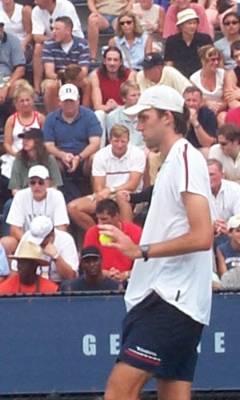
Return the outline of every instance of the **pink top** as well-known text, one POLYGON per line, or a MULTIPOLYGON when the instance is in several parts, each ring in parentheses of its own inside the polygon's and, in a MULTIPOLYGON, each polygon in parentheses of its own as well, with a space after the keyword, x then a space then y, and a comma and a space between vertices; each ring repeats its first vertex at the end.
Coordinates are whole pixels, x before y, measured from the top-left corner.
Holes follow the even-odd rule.
MULTIPOLYGON (((173 5, 170 5, 166 13, 164 24, 163 34, 163 38, 166 38, 172 35, 179 33, 179 29, 176 25, 177 19, 177 14, 180 10, 178 9, 176 5, 172 4, 173 5)), ((211 35, 211 33, 204 7, 202 5, 194 3, 190 3, 188 7, 186 8, 191 8, 195 10, 199 17, 198 32, 200 32, 205 33, 211 35)))

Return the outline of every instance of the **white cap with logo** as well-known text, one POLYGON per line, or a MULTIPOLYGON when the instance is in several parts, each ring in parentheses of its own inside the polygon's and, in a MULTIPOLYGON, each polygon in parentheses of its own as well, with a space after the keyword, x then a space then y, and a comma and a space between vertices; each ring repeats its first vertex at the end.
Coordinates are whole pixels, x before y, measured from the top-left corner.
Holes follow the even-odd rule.
POLYGON ((73 84, 67 83, 69 84, 64 84, 60 89, 58 94, 60 101, 71 100, 75 101, 79 99, 79 92, 77 86, 76 86, 73 84))
POLYGON ((231 217, 230 218, 227 223, 227 228, 228 230, 233 229, 239 228, 240 226, 240 214, 236 214, 238 215, 235 215, 231 217))
POLYGON ((38 177, 44 180, 50 177, 49 175, 49 171, 48 170, 45 166, 41 165, 35 165, 30 168, 28 174, 28 178, 38 177))
POLYGON ((184 105, 184 99, 180 93, 174 89, 168 86, 164 85, 156 85, 149 88, 144 91, 141 95, 136 104, 124 110, 124 113, 128 115, 135 115, 145 110, 153 108, 163 110, 176 112, 183 113, 184 105))

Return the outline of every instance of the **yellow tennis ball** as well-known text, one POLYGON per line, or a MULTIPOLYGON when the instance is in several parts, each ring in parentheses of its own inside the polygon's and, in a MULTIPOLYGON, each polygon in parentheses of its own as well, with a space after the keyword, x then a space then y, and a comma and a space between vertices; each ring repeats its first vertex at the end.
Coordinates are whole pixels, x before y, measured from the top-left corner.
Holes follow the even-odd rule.
POLYGON ((99 236, 99 240, 102 245, 104 245, 108 244, 112 242, 112 238, 109 236, 105 234, 100 234, 99 236))

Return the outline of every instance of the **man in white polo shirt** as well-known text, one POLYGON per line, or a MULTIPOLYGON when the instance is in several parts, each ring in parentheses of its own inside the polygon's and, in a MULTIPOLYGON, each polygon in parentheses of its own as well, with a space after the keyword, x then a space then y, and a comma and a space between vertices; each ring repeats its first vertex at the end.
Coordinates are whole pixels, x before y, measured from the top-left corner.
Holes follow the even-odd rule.
POLYGON ((7 219, 7 223, 11 225, 10 234, 18 241, 20 240, 24 232, 28 229, 33 218, 40 215, 44 215, 50 217, 54 226, 65 231, 69 221, 65 201, 61 192, 54 188, 49 188, 49 171, 44 165, 37 165, 30 168, 28 173, 29 183, 29 187, 18 191, 14 197, 7 219))
POLYGON ((68 211, 70 216, 76 224, 86 230, 95 224, 93 216, 96 209, 97 202, 107 198, 114 197, 117 192, 121 190, 127 190, 131 192, 141 191, 143 184, 143 175, 146 163, 146 157, 144 151, 138 147, 129 143, 129 129, 122 125, 116 124, 110 129, 110 144, 96 152, 93 159, 92 173, 93 181, 93 187, 94 193, 90 195, 74 200, 68 204, 68 211))
POLYGON ((155 182, 151 203, 142 234, 140 245, 135 244, 113 225, 99 225, 100 233, 110 236, 112 240, 108 245, 117 248, 133 259, 140 259, 134 262, 133 270, 126 293, 125 299, 128 312, 123 325, 122 346, 117 363, 113 369, 107 385, 105 398, 114 400, 137 399, 144 384, 153 376, 157 378, 159 398, 179 400, 190 400, 191 388, 197 356, 197 346, 201 337, 203 325, 209 324, 211 300, 212 260, 211 252, 212 238, 212 225, 209 208, 210 186, 206 162, 201 154, 184 138, 187 128, 188 112, 185 107, 183 97, 173 89, 163 85, 148 88, 141 96, 137 104, 125 111, 129 114, 138 114, 138 129, 142 132, 147 148, 158 147, 164 160, 155 182))

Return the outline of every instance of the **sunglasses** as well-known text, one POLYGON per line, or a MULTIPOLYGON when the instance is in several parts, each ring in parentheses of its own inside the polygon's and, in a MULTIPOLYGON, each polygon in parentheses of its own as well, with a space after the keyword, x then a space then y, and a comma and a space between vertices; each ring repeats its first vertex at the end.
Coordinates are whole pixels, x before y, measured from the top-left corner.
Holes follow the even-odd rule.
POLYGON ((131 25, 133 22, 133 20, 128 20, 126 21, 121 21, 120 24, 122 26, 126 24, 127 25, 131 25))
POLYGON ((227 142, 219 142, 221 141, 218 142, 220 146, 225 146, 229 143, 227 142))
POLYGON ((29 182, 30 186, 35 186, 37 184, 41 186, 42 186, 46 183, 45 182, 43 179, 31 179, 29 182))
POLYGON ((222 25, 226 26, 235 25, 239 24, 239 21, 235 20, 230 21, 224 22, 224 24, 222 25))
POLYGON ((53 18, 50 18, 49 21, 50 30, 52 31, 53 29, 53 21, 54 23, 53 18))

